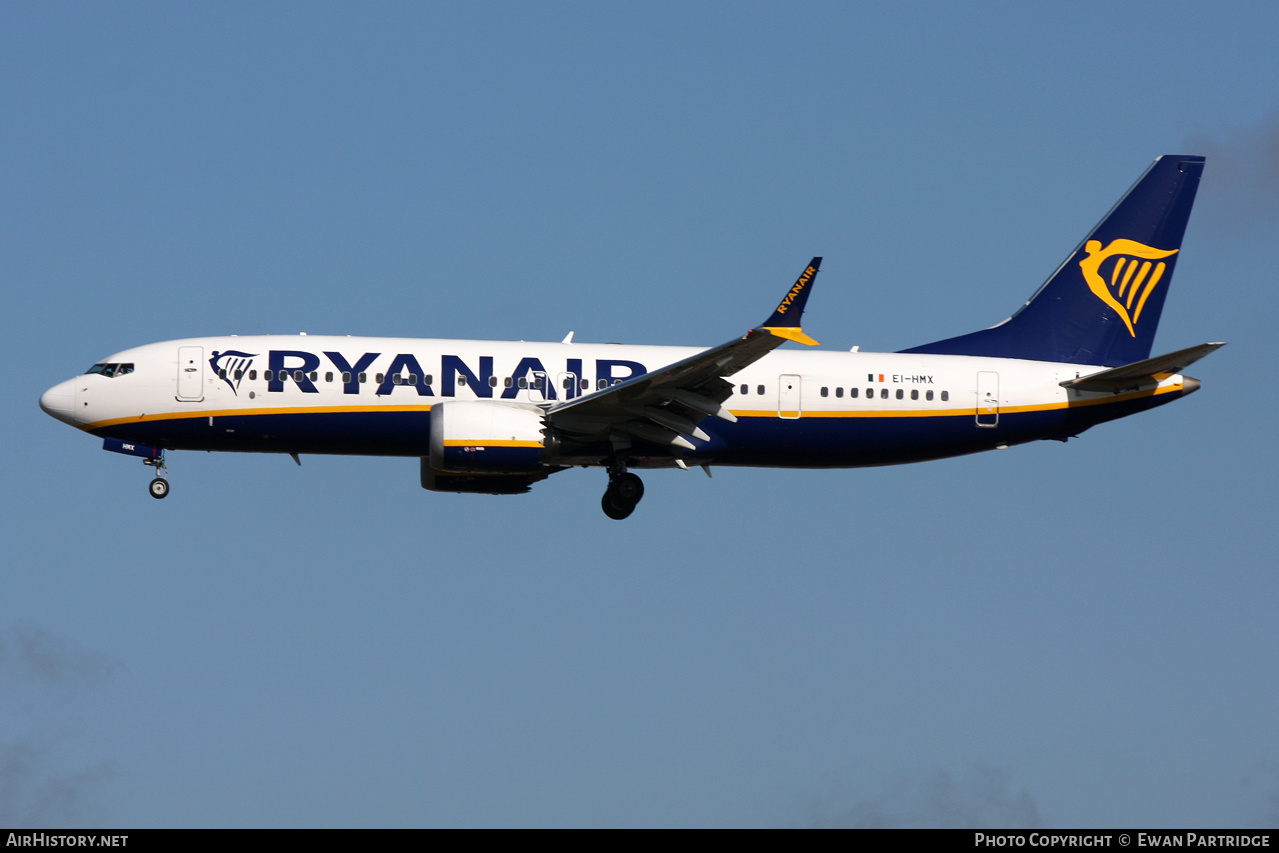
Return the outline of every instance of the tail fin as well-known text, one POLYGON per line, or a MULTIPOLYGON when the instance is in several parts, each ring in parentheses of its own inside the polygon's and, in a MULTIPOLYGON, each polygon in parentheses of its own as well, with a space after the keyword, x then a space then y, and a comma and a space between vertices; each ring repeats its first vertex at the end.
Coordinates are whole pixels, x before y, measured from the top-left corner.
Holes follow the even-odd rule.
POLYGON ((1114 366, 1148 359, 1204 164, 1203 156, 1167 155, 1159 157, 1027 303, 1009 319, 989 329, 908 349, 902 352, 984 356, 1114 366))

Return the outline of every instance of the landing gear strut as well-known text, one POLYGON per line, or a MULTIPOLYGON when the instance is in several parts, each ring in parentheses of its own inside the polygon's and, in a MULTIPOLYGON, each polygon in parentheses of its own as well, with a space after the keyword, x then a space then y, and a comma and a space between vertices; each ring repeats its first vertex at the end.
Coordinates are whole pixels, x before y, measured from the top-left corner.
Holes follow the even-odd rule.
POLYGON ((623 465, 615 464, 609 468, 609 484, 602 498, 601 504, 604 512, 609 518, 616 520, 625 519, 632 513, 644 494, 643 482, 637 475, 627 472, 623 465))
POLYGON ((155 468, 157 476, 149 483, 149 492, 153 498, 162 499, 169 495, 170 487, 168 482, 163 475, 167 473, 167 467, 164 460, 163 454, 153 459, 143 459, 145 465, 155 468))

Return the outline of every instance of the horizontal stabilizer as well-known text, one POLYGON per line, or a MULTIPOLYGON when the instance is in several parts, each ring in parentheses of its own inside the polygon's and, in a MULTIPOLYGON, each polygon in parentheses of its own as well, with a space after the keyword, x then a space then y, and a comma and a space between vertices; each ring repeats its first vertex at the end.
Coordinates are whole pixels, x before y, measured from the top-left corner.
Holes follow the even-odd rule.
POLYGON ((1200 345, 1103 371, 1084 377, 1060 382, 1060 386, 1085 391, 1114 391, 1154 382, 1171 375, 1180 373, 1188 366, 1223 346, 1224 341, 1200 345))

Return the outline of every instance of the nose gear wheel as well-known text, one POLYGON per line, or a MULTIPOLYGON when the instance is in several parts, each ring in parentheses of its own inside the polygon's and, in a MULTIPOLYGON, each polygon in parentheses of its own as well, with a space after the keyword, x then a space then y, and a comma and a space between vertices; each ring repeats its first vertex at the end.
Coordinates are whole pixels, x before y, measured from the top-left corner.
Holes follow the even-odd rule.
POLYGON ((144 465, 155 468, 156 476, 149 484, 149 493, 153 498, 162 499, 169 495, 170 487, 164 476, 167 471, 163 454, 154 459, 143 459, 144 465))

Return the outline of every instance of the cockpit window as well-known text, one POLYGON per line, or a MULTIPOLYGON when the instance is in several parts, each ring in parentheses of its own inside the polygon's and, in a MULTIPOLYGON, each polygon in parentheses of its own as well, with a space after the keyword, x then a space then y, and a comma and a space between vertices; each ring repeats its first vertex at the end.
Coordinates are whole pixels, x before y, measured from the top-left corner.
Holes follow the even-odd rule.
POLYGON ((127 374, 134 372, 134 363, 96 363, 85 374, 99 374, 104 376, 110 378, 127 374))

